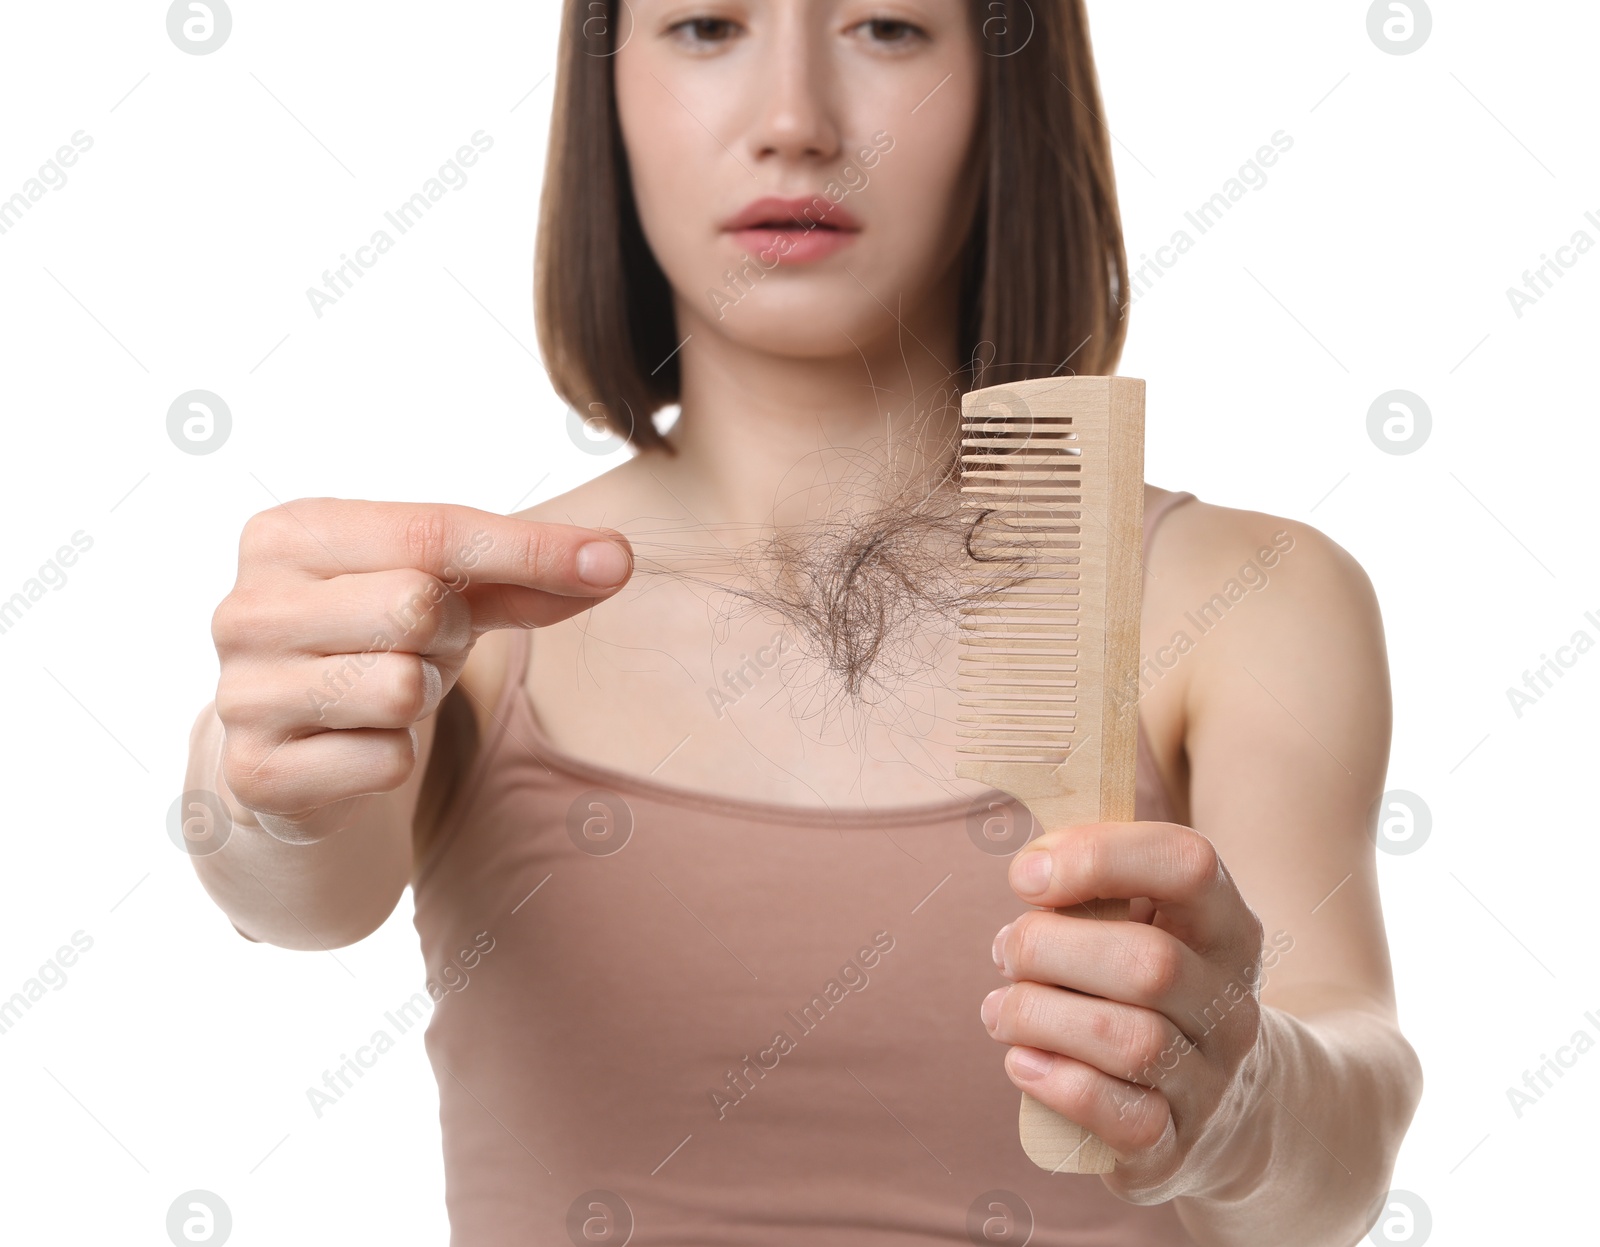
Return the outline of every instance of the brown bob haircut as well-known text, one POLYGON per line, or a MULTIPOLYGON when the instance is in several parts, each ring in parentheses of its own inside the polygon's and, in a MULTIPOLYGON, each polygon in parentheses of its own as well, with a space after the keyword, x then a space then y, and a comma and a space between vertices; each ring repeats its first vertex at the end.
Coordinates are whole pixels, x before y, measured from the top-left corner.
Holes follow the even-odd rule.
MULTIPOLYGON (((1109 146, 1083 0, 1005 0, 1005 6, 969 0, 973 33, 986 55, 978 166, 987 180, 964 252, 959 307, 961 372, 953 379, 960 391, 1060 373, 1111 374, 1127 331, 1122 306, 1129 277, 1109 146)), ((613 34, 622 0, 565 0, 550 137, 535 256, 535 308, 539 345, 554 388, 572 408, 640 448, 669 447, 649 417, 679 399, 678 340, 670 285, 647 245, 636 212, 613 90, 613 34)))

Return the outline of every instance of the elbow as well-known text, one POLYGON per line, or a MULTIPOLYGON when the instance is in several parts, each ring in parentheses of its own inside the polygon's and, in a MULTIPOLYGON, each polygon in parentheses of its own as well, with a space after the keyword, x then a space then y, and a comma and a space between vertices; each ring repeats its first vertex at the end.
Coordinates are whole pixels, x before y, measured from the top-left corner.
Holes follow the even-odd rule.
MULTIPOLYGON (((1396 1084, 1394 1099, 1395 1106, 1393 1123, 1394 1145, 1393 1150, 1396 1155, 1419 1106, 1424 1086, 1424 1074, 1420 1057, 1411 1043, 1397 1029, 1395 1033, 1396 1051, 1394 1073, 1396 1084)), ((1390 1173, 1394 1165, 1391 1159, 1390 1173)))
POLYGON ((1389 1033, 1392 1051, 1381 1067, 1387 1085, 1384 1089, 1383 1103, 1389 1108, 1384 1120, 1384 1139, 1387 1162, 1383 1176, 1386 1183, 1392 1174, 1395 1159, 1420 1103, 1424 1082, 1423 1067, 1418 1053, 1398 1028, 1394 1026, 1389 1033))
POLYGON ((1388 1030, 1389 1050, 1380 1064, 1379 1112, 1375 1116, 1375 1129, 1369 1140, 1370 1162, 1361 1172, 1361 1187, 1364 1198, 1363 1213, 1357 1232, 1365 1236, 1388 1211, 1391 1185, 1400 1149, 1420 1103, 1424 1082, 1423 1067, 1418 1053, 1396 1026, 1388 1030))
POLYGON ((236 932, 246 940, 292 951, 329 952, 356 944, 379 930, 389 918, 398 902, 398 895, 380 912, 341 914, 338 921, 313 928, 297 921, 272 929, 247 930, 237 921, 229 919, 236 932))
POLYGON ((240 937, 247 941, 293 951, 326 952, 356 944, 379 930, 392 915, 405 891, 403 887, 374 896, 366 906, 322 915, 320 919, 305 920, 284 908, 280 902, 270 914, 254 914, 253 919, 229 914, 227 920, 240 937))
POLYGON ((1403 1035, 1398 1035, 1398 1043, 1403 1059, 1403 1073, 1407 1108, 1403 1126, 1408 1127, 1420 1102, 1424 1084, 1423 1069, 1420 1058, 1415 1049, 1403 1035))

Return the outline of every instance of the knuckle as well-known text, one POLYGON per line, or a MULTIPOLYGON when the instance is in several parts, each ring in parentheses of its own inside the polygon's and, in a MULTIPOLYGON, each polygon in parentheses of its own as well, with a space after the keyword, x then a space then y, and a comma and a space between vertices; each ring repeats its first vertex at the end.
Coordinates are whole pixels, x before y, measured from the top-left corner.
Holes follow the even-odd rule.
POLYGON ((410 566, 416 568, 442 567, 448 562, 450 551, 449 524, 442 510, 435 507, 421 507, 407 514, 402 535, 403 546, 410 566))
POLYGON ((400 787, 411 775, 415 762, 414 738, 409 730, 397 729, 382 733, 370 773, 370 779, 378 791, 388 792, 400 787))
POLYGON ((447 592, 441 582, 431 574, 415 572, 404 575, 397 586, 385 618, 395 621, 403 631, 403 637, 421 644, 425 650, 436 639, 441 627, 439 604, 447 592))
POLYGON ((1079 838, 1072 881, 1080 891, 1086 890, 1093 895, 1099 895, 1109 867, 1106 839, 1099 831, 1091 830, 1084 832, 1079 838))
POLYGON ((1113 1055, 1112 1059, 1129 1079, 1151 1071, 1160 1056, 1161 1040, 1159 1032, 1148 1015, 1123 1006, 1095 1010, 1089 1024, 1091 1035, 1099 1047, 1113 1055))
POLYGON ((1010 987, 1002 999, 1001 1020, 1008 1028, 1007 1033, 1018 1035, 1031 1035, 1039 1033, 1040 1024, 1047 1022, 1045 1003, 1041 993, 1024 984, 1015 984, 1010 987))
POLYGON ((236 729, 244 724, 256 708, 256 699, 249 682, 225 667, 219 678, 214 698, 215 713, 226 728, 236 729))
POLYGON ((521 534, 522 540, 516 552, 518 562, 526 583, 535 584, 550 574, 553 569, 551 565, 554 544, 545 525, 537 523, 525 525, 526 531, 521 534))
POLYGON ((211 634, 214 646, 220 655, 225 652, 237 652, 250 637, 262 617, 262 604, 251 594, 237 587, 220 601, 211 616, 211 634))
POLYGON ((1247 906, 1246 910, 1249 920, 1247 924, 1247 937, 1249 941, 1249 951, 1255 957, 1260 958, 1265 945, 1265 928, 1262 919, 1254 909, 1247 906))
POLYGON ((1104 1007, 1094 1007, 1090 1013, 1088 1019, 1088 1029, 1090 1038, 1100 1047, 1120 1051, 1123 1041, 1124 1024, 1120 1019, 1120 1011, 1104 1007))
POLYGON ((1025 976, 1030 968, 1038 964, 1046 936, 1046 919, 1052 915, 1036 910, 1024 914, 1014 921, 1010 938, 1013 955, 1011 962, 1025 976))
POLYGON ((1198 891, 1210 885, 1217 879, 1220 866, 1220 858, 1212 842, 1198 831, 1190 831, 1175 842, 1176 865, 1181 882, 1192 891, 1198 891))
POLYGON ((299 522, 294 519, 286 504, 280 504, 250 516, 242 529, 240 545, 241 560, 268 561, 286 554, 300 529, 299 522))
POLYGON ((385 672, 381 683, 383 708, 386 722, 410 724, 420 717, 426 703, 427 685, 421 660, 417 655, 390 655, 384 664, 385 672))
POLYGON ((247 809, 260 809, 266 806, 275 787, 271 770, 272 764, 269 752, 230 733, 226 738, 221 765, 223 777, 230 791, 247 809))
POLYGON ((316 717, 320 722, 326 719, 330 710, 343 704, 360 686, 360 682, 374 664, 362 652, 331 655, 317 664, 321 676, 320 683, 308 684, 305 689, 305 695, 316 710, 316 717))
POLYGON ((1152 1016, 1146 1013, 1130 1014, 1123 1024, 1116 1045, 1119 1056, 1124 1059, 1129 1070, 1143 1072, 1148 1071, 1153 1073, 1160 1065, 1166 1045, 1164 1035, 1152 1016))
POLYGON ((1090 1120, 1098 1104, 1097 1073, 1084 1063, 1077 1061, 1067 1062, 1057 1076, 1059 1080, 1058 1097, 1069 1119, 1080 1122, 1090 1120))
POLYGON ((1165 1117, 1163 1111, 1163 1101, 1156 1092, 1141 1097, 1130 1117, 1128 1142, 1132 1147, 1142 1150, 1154 1147, 1161 1139, 1165 1131, 1165 1117))
POLYGON ((1183 964, 1172 941, 1161 941, 1131 950, 1130 955, 1134 963, 1133 978, 1137 991, 1145 1001, 1158 1001, 1165 999, 1178 983, 1183 964))
POLYGON ((1109 1094, 1110 1106, 1115 1109, 1117 1124, 1118 1143, 1126 1147, 1130 1121, 1136 1120, 1141 1111, 1142 1103, 1149 1093, 1149 1088, 1138 1084, 1124 1086, 1119 1084, 1113 1087, 1109 1094))
POLYGON ((237 635, 237 631, 240 614, 233 593, 222 599, 213 612, 210 621, 210 632, 214 647, 220 652, 225 646, 230 646, 237 635))

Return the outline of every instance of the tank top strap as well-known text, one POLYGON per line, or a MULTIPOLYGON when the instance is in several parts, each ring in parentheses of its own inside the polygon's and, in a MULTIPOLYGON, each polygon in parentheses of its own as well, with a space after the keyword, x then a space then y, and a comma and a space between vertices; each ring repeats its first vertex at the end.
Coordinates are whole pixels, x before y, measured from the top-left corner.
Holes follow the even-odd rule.
MULTIPOLYGON (((1177 822, 1176 806, 1161 774, 1152 744, 1149 738, 1142 712, 1137 722, 1136 807, 1142 820, 1177 822)), ((1163 519, 1180 504, 1196 498, 1194 492, 1177 491, 1168 494, 1143 513, 1143 558, 1146 576, 1152 537, 1163 519)))
POLYGON ((530 657, 532 628, 515 629, 507 650, 505 674, 494 699, 491 716, 493 724, 485 738, 478 741, 462 782, 455 786, 438 817, 438 825, 432 838, 418 858, 412 880, 414 894, 430 875, 461 827, 481 799, 481 791, 509 737, 513 745, 537 759, 535 748, 528 743, 526 726, 512 728, 520 706, 528 705, 521 693, 530 657))
POLYGON ((1143 541, 1142 558, 1147 562, 1150 552, 1152 538, 1157 527, 1170 511, 1182 503, 1197 498, 1194 493, 1187 491, 1176 491, 1165 495, 1161 500, 1145 510, 1143 520, 1143 541))
POLYGON ((510 730, 509 723, 516 716, 522 692, 531 658, 532 628, 518 628, 509 642, 505 658, 505 670, 492 706, 491 717, 494 723, 488 739, 481 742, 480 756, 493 752, 501 745, 503 739, 510 731, 514 740, 526 747, 519 734, 510 730))
POLYGON ((495 711, 497 717, 503 720, 520 688, 524 684, 531 659, 531 650, 534 628, 520 628, 509 649, 505 679, 499 694, 495 711))

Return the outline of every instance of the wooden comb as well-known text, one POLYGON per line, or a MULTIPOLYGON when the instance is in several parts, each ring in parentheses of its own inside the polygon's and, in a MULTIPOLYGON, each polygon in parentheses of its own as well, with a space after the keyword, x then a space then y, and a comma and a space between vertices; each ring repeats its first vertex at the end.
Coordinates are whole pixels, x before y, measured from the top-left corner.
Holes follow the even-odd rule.
MULTIPOLYGON (((1144 381, 1124 377, 1076 376, 1042 378, 978 389, 962 396, 961 505, 974 511, 962 585, 972 596, 962 609, 958 683, 961 727, 957 775, 989 784, 1025 804, 1041 831, 1134 817, 1138 714, 1138 663, 1142 581, 1144 381)), ((1023 1149, 1037 1165, 1055 1172, 1106 1173, 1115 1168, 1115 1155, 1104 1142, 1024 1093, 1018 1127, 1023 1149)), ((1127 918, 1127 900, 1104 899, 1055 911, 1116 921, 1127 918)))

